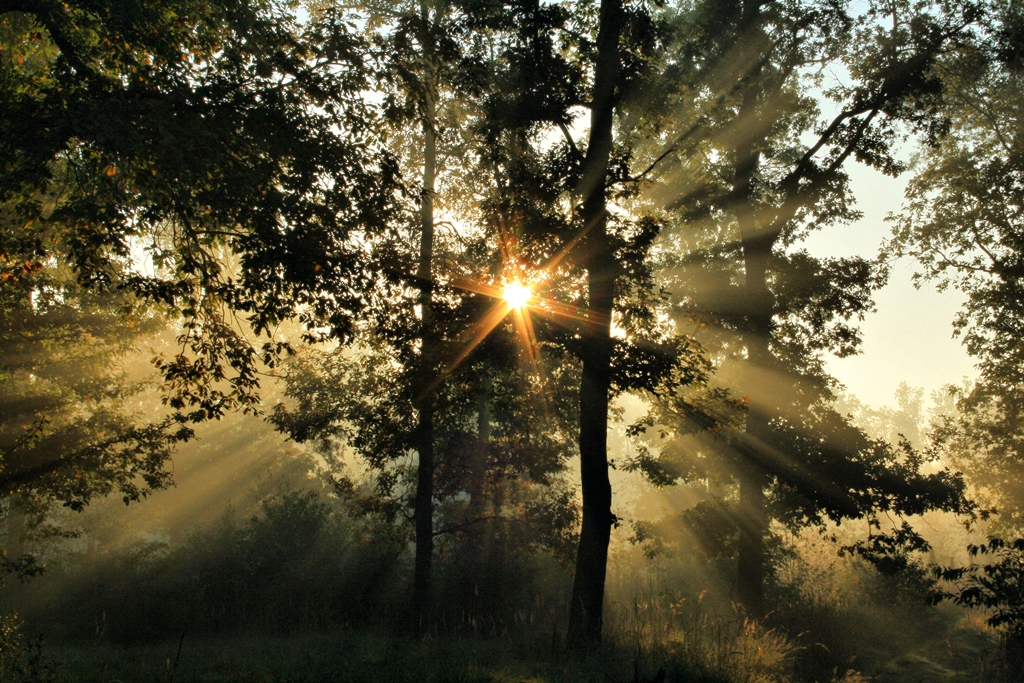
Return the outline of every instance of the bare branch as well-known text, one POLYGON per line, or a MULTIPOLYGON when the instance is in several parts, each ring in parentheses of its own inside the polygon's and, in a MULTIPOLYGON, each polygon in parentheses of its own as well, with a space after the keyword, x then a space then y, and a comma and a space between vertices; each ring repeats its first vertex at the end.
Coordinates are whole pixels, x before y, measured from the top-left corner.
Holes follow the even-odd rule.
POLYGON ((557 124, 568 144, 575 158, 581 162, 585 159, 581 152, 580 152, 567 127, 563 122, 558 122, 557 124))
POLYGON ((466 529, 483 521, 500 518, 498 515, 488 515, 482 517, 476 518, 460 524, 451 525, 434 531, 432 535, 437 536, 446 534, 455 533, 466 529))

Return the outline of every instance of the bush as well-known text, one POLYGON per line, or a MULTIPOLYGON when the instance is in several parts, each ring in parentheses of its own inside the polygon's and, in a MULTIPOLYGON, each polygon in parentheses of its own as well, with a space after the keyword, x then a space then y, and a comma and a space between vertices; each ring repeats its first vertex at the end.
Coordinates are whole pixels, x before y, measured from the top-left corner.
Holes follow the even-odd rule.
POLYGON ((126 643, 178 637, 183 631, 207 633, 254 631, 273 633, 338 627, 368 621, 376 610, 393 606, 401 601, 402 547, 377 538, 372 543, 353 520, 331 510, 315 492, 291 492, 266 500, 261 514, 240 522, 228 513, 216 524, 196 531, 176 548, 162 541, 140 540, 107 552, 99 559, 68 573, 56 598, 35 617, 41 627, 62 638, 99 637, 113 642, 126 643))
POLYGON ((21 618, 15 613, 0 615, 0 683, 47 683, 56 679, 56 666, 43 656, 43 642, 41 636, 34 640, 24 637, 21 618))

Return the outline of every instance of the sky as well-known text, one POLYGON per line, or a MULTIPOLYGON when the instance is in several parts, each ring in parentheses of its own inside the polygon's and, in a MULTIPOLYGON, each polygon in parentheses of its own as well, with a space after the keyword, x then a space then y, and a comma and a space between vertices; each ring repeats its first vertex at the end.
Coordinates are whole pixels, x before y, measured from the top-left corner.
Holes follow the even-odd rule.
MULTIPOLYGON (((926 396, 948 384, 957 384, 977 374, 959 339, 953 337, 952 321, 965 297, 952 289, 939 293, 928 283, 915 290, 911 280, 914 270, 914 262, 902 259, 893 266, 888 283, 875 297, 877 311, 867 316, 861 326, 863 341, 862 355, 843 359, 831 358, 827 369, 857 398, 872 406, 895 406, 894 394, 902 381, 925 390, 926 396)), ((890 230, 884 219, 887 214, 899 211, 908 172, 902 179, 892 179, 859 164, 849 166, 854 192, 864 217, 853 226, 839 226, 813 233, 803 245, 814 255, 839 257, 857 255, 874 258, 890 230)))

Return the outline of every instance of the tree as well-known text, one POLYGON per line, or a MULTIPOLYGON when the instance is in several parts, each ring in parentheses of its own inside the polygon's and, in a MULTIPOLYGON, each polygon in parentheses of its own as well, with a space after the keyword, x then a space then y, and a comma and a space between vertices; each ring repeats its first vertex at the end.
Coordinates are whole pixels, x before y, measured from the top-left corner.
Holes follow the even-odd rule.
MULTIPOLYGON (((338 12, 301 27, 286 3, 237 1, 210 3, 173 0, 136 3, 52 2, 45 0, 0 2, 0 289, 5 327, 4 369, 3 476, 15 544, 21 533, 20 510, 31 512, 35 526, 53 503, 80 509, 94 497, 119 490, 128 502, 172 481, 163 466, 175 442, 192 437, 191 425, 237 407, 256 410, 260 368, 274 364, 288 346, 274 331, 280 322, 297 317, 309 338, 347 338, 352 320, 377 276, 364 250, 365 239, 387 221, 397 183, 394 167, 372 138, 375 119, 358 96, 365 83, 363 48, 338 12), (168 409, 144 420, 135 404, 144 385, 119 367, 131 349, 167 315, 178 323, 177 350, 156 360, 168 409)), ((7 569, 29 569, 12 545, 7 569)))
POLYGON ((954 287, 967 295, 967 302, 952 323, 970 355, 976 358, 979 377, 972 385, 953 389, 957 410, 939 430, 949 442, 948 456, 968 473, 980 497, 998 511, 989 542, 967 547, 972 557, 989 555, 991 562, 964 567, 936 568, 936 575, 953 583, 955 590, 942 596, 965 606, 989 608, 989 623, 1004 632, 1004 680, 1018 680, 1024 670, 1024 621, 1021 614, 1021 554, 1024 544, 1024 470, 1021 466, 1024 395, 1020 391, 1024 358, 1020 337, 1024 316, 1021 301, 1024 225, 1024 124, 1021 120, 1024 22, 1020 2, 991 2, 984 33, 936 65, 945 93, 945 113, 951 123, 947 134, 923 151, 914 177, 908 185, 903 211, 892 219, 894 234, 884 253, 887 258, 914 257, 919 267, 914 283, 935 282, 939 291, 954 287))
POLYGON ((648 150, 649 171, 660 175, 651 196, 675 209, 678 222, 667 244, 679 251, 666 259, 667 286, 679 296, 679 323, 713 327, 698 337, 722 358, 738 358, 722 389, 743 405, 741 413, 721 419, 705 412, 708 395, 678 396, 649 420, 686 433, 698 426, 725 427, 724 437, 674 463, 674 476, 701 477, 704 470, 724 467, 737 489, 737 596, 751 614, 763 617, 769 519, 819 524, 825 516, 837 521, 894 509, 904 514, 931 507, 966 510, 962 483, 954 474, 922 475, 920 458, 868 440, 831 409, 834 382, 823 372, 821 353, 853 354, 860 338, 851 322, 871 308, 870 294, 885 278, 863 259, 818 259, 793 247, 808 230, 857 218, 844 167, 851 157, 892 176, 904 169, 894 153, 898 139, 914 132, 932 140, 943 127, 935 63, 969 37, 981 11, 973 4, 933 6, 875 5, 858 17, 850 17, 841 4, 811 2, 785 5, 739 2, 694 5, 681 13, 679 60, 664 74, 673 94, 662 102, 662 118, 653 118, 656 147, 648 150), (810 90, 820 86, 824 66, 839 63, 851 75, 850 83, 823 91, 838 113, 823 120, 810 90), (724 452, 725 463, 707 463, 724 452))
POLYGON ((413 604, 419 628, 427 628, 431 614, 431 572, 434 546, 435 400, 431 387, 436 374, 438 333, 434 310, 435 248, 435 203, 438 162, 437 142, 439 125, 437 110, 442 74, 446 60, 438 42, 439 35, 450 46, 457 44, 445 31, 450 28, 448 3, 431 3, 424 1, 401 8, 389 8, 395 20, 393 31, 384 41, 384 49, 390 57, 392 77, 404 99, 398 106, 406 116, 395 117, 398 121, 419 124, 422 137, 422 183, 419 189, 419 247, 414 278, 418 286, 419 330, 415 336, 419 346, 419 360, 409 380, 416 398, 413 402, 417 420, 412 437, 418 457, 414 510, 416 555, 413 588, 413 604))
POLYGON ((622 66, 619 45, 627 18, 622 0, 602 0, 599 13, 590 99, 590 133, 575 192, 582 200, 579 210, 579 220, 582 226, 581 253, 575 256, 586 271, 586 300, 588 308, 578 351, 582 361, 579 441, 583 503, 582 521, 570 607, 568 641, 576 647, 598 643, 601 636, 605 577, 610 534, 615 518, 611 508, 612 494, 608 473, 607 440, 609 399, 611 390, 613 345, 611 327, 615 295, 616 262, 608 234, 607 184, 613 148, 613 126, 622 66))
POLYGON ((0 428, 0 489, 7 501, 7 535, 3 569, 24 576, 41 568, 22 543, 27 534, 38 536, 71 533, 48 522, 47 516, 55 505, 80 511, 94 498, 118 491, 126 504, 168 485, 171 475, 163 468, 177 440, 175 422, 157 410, 155 416, 144 417, 144 405, 156 409, 158 402, 152 391, 152 378, 131 368, 132 361, 140 362, 138 344, 164 327, 160 318, 131 302, 131 295, 103 294, 81 288, 56 266, 6 274, 0 290, 0 428), (126 307, 135 309, 130 315, 123 314, 126 307))
POLYGON ((358 94, 366 86, 361 43, 349 33, 343 16, 333 12, 315 24, 299 26, 286 5, 258 2, 197 3, 184 0, 103 4, 19 0, 1 3, 4 31, 0 200, 5 228, 1 249, 8 269, 31 268, 58 254, 85 287, 132 291, 140 300, 161 304, 182 316, 181 353, 161 362, 170 402, 185 423, 217 416, 233 406, 255 407, 259 362, 271 362, 285 347, 272 333, 281 320, 298 316, 311 335, 345 338, 375 276, 362 249, 362 238, 380 228, 391 209, 395 184, 394 167, 372 141, 374 118, 358 94), (269 337, 262 346, 253 345, 234 325, 236 315, 256 334, 269 337))
POLYGON ((962 416, 946 425, 953 455, 1000 510, 999 525, 1012 534, 1024 531, 1024 470, 1020 466, 1023 445, 1019 423, 1024 405, 1021 384, 1024 353, 1018 340, 1024 323, 1024 311, 1021 307, 1021 267, 1024 241, 1024 124, 1020 121, 1022 65, 1019 36, 1023 30, 1018 3, 993 3, 993 13, 984 35, 938 64, 946 94, 946 114, 952 124, 947 135, 923 152, 916 174, 908 186, 904 211, 893 219, 893 237, 887 246, 887 257, 913 256, 921 268, 914 278, 919 285, 932 280, 941 291, 951 286, 967 294, 967 303, 954 321, 954 331, 962 337, 968 353, 978 360, 979 378, 971 387, 957 390, 957 406, 962 416))
POLYGON ((482 100, 492 77, 481 47, 491 23, 502 15, 459 3, 433 2, 403 5, 367 3, 363 10, 380 58, 378 83, 386 124, 382 130, 405 177, 420 176, 420 187, 402 214, 395 214, 388 233, 373 242, 372 249, 387 255, 388 281, 379 288, 361 324, 358 350, 308 351, 293 368, 288 392, 296 403, 278 408, 274 421, 296 439, 315 441, 326 451, 349 447, 369 465, 375 483, 369 496, 338 474, 339 492, 363 511, 378 514, 386 524, 401 529, 411 506, 416 548, 412 603, 416 628, 432 628, 434 545, 452 537, 478 538, 482 530, 527 525, 532 514, 557 509, 559 524, 548 529, 549 544, 560 544, 572 515, 568 498, 546 490, 566 457, 559 417, 546 415, 540 389, 552 384, 531 378, 523 353, 510 329, 511 307, 500 299, 505 268, 501 246, 470 224, 477 212, 482 182, 475 156, 482 100), (520 493, 518 503, 504 500, 507 480, 518 480, 520 493), (388 362, 364 365, 371 356, 388 362))
POLYGON ((988 612, 987 624, 1001 630, 1003 638, 1001 680, 1019 680, 1024 671, 1024 537, 1008 542, 996 537, 990 537, 987 543, 968 545, 968 551, 971 557, 991 557, 992 561, 982 564, 972 562, 968 567, 944 568, 935 568, 935 575, 956 586, 957 592, 942 592, 936 599, 949 599, 963 606, 985 608, 988 612))
POLYGON ((583 517, 577 553, 567 641, 578 649, 600 643, 608 543, 615 518, 608 474, 607 436, 609 400, 620 391, 660 389, 688 382, 702 370, 696 353, 685 338, 674 336, 658 322, 659 297, 650 270, 650 249, 660 227, 656 216, 615 211, 612 204, 626 198, 630 139, 616 140, 615 126, 630 98, 638 96, 646 67, 657 51, 662 30, 645 4, 608 0, 598 6, 528 5, 508 19, 498 60, 505 85, 490 94, 482 155, 493 169, 494 191, 485 208, 485 226, 500 240, 534 289, 528 313, 544 359, 544 353, 572 354, 579 362, 579 432, 583 517), (580 105, 590 111, 590 130, 586 149, 579 149, 570 129, 580 105), (565 144, 546 145, 543 134, 560 130, 565 144), (614 323, 622 334, 611 335, 614 323))

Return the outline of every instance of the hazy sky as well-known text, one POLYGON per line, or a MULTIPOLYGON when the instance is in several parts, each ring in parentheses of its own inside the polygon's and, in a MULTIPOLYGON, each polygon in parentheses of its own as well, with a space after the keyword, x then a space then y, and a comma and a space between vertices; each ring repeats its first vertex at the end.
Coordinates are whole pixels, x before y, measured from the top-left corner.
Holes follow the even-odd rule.
MULTIPOLYGON (((949 290, 940 294, 927 284, 917 291, 910 282, 915 263, 908 260, 895 264, 888 285, 876 294, 877 312, 868 316, 863 323, 863 353, 856 357, 830 360, 829 370, 859 399, 873 406, 895 405, 894 394, 901 381, 924 388, 927 395, 946 384, 960 382, 965 376, 974 377, 973 363, 957 339, 953 338, 951 322, 964 297, 960 293, 949 290)), ((893 180, 860 165, 850 165, 854 192, 865 217, 853 226, 834 228, 813 234, 804 246, 815 255, 874 257, 890 230, 884 219, 888 213, 899 211, 906 179, 893 180)))

